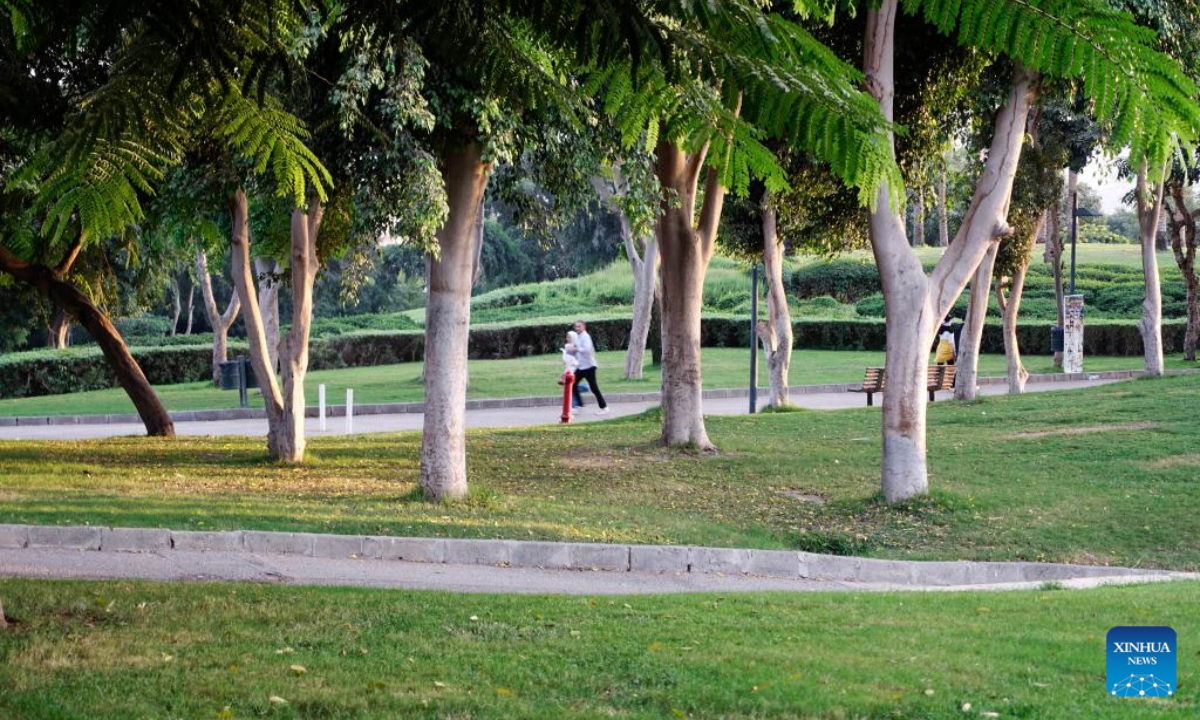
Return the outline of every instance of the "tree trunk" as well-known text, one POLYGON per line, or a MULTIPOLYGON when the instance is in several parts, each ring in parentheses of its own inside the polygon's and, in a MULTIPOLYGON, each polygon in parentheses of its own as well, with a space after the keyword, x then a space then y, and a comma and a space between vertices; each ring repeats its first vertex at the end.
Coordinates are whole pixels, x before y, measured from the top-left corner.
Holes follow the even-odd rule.
POLYGON ((1171 186, 1171 197, 1174 203, 1174 210, 1168 215, 1171 245, 1176 262, 1185 280, 1186 290, 1187 324, 1184 341, 1184 358, 1188 361, 1195 361, 1197 344, 1200 339, 1200 307, 1198 307, 1198 280, 1195 265, 1197 244, 1196 239, 1198 209, 1194 210, 1188 207, 1185 196, 1185 187, 1182 181, 1172 181, 1171 186))
POLYGON ((207 265, 207 259, 205 251, 200 251, 196 261, 198 282, 200 283, 205 310, 213 335, 213 360, 212 373, 214 385, 219 385, 221 373, 221 363, 227 361, 228 357, 227 347, 229 330, 236 319, 241 307, 240 296, 236 282, 227 308, 223 313, 218 309, 212 287, 207 265))
MULTIPOLYGON (((276 351, 282 380, 283 410, 276 446, 279 450, 278 459, 288 462, 302 462, 306 447, 305 426, 305 399, 304 382, 308 367, 315 278, 319 267, 317 240, 324 209, 319 198, 315 197, 310 200, 308 211, 293 210, 291 229, 291 262, 292 320, 287 336, 279 341, 277 296, 278 284, 272 283, 273 322, 276 339, 276 351)), ((266 362, 271 361, 270 327, 264 322, 264 335, 267 342, 268 356, 262 359, 266 362)))
POLYGON ((760 201, 763 238, 763 257, 767 288, 768 321, 758 323, 757 333, 766 351, 769 379, 769 404, 774 408, 789 406, 790 400, 788 375, 793 347, 791 318, 782 274, 783 258, 782 247, 778 237, 776 209, 770 204, 769 192, 764 192, 760 201))
POLYGON ((169 331, 169 336, 173 337, 177 334, 177 330, 182 311, 182 307, 181 288, 179 282, 178 277, 173 274, 171 278, 172 292, 172 307, 173 311, 172 322, 169 331))
POLYGON ((71 315, 62 309, 54 311, 51 323, 47 328, 47 347, 55 349, 65 349, 68 345, 69 335, 71 320, 71 315))
POLYGON ((1145 296, 1142 315, 1139 325, 1144 347, 1144 370, 1147 377, 1161 377, 1164 369, 1164 357, 1162 337, 1162 298, 1156 250, 1156 240, 1161 214, 1164 183, 1161 179, 1153 189, 1148 186, 1146 163, 1139 168, 1135 192, 1137 201, 1142 261, 1145 285, 1145 296))
POLYGON ((948 158, 943 156, 940 166, 938 189, 939 240, 939 246, 944 248, 949 246, 950 242, 948 219, 947 190, 947 168, 948 158))
MULTIPOLYGON (((602 203, 618 217, 622 239, 633 275, 633 298, 631 327, 624 371, 625 379, 638 380, 644 378, 644 356, 649 335, 654 306, 658 291, 658 272, 659 264, 658 245, 653 235, 641 238, 640 242, 635 238, 627 216, 615 199, 615 193, 604 178, 594 177, 592 182, 602 203)), ((613 168, 614 180, 619 192, 622 184, 619 168, 613 168)))
POLYGON ((186 321, 185 335, 191 335, 193 331, 194 313, 194 303, 196 287, 195 282, 191 282, 189 286, 189 294, 186 313, 187 318, 186 321))
POLYGON ((923 188, 918 188, 916 195, 916 199, 914 223, 914 230, 913 247, 921 247, 925 245, 925 201, 923 188))
POLYGON ((706 450, 714 449, 707 434, 702 411, 701 318, 704 279, 711 258, 724 196, 717 171, 709 168, 706 176, 705 195, 698 229, 694 221, 694 211, 699 179, 707 153, 707 145, 692 155, 687 153, 676 143, 661 140, 656 149, 655 172, 662 188, 672 191, 672 197, 664 200, 655 229, 661 260, 661 312, 663 440, 667 446, 688 446, 706 450))
POLYGON ((642 379, 644 375, 644 359, 657 292, 659 259, 657 241, 652 236, 644 239, 643 253, 638 264, 631 263, 634 275, 634 291, 631 328, 624 373, 625 379, 642 379))
POLYGON ((243 317, 246 328, 250 359, 262 392, 268 423, 267 446, 272 459, 289 463, 303 462, 306 446, 304 423, 305 399, 303 384, 307 369, 312 309, 312 295, 318 263, 316 247, 323 210, 322 202, 314 196, 306 212, 299 209, 293 210, 290 235, 293 306, 292 325, 279 350, 280 372, 277 377, 271 358, 263 311, 259 301, 251 259, 251 241, 248 220, 248 203, 243 190, 237 189, 230 202, 233 221, 233 277, 238 296, 243 298, 243 317))
MULTIPOLYGON (((1063 269, 1063 242, 1059 226, 1060 206, 1056 203, 1047 210, 1047 228, 1045 248, 1043 257, 1044 261, 1051 265, 1054 281, 1057 327, 1062 329, 1065 325, 1065 311, 1063 269)), ((1063 351, 1053 351, 1053 366, 1061 369, 1063 362, 1063 351)))
POLYGON ((277 370, 281 369, 279 356, 280 342, 279 294, 280 284, 278 275, 280 270, 278 263, 271 259, 255 258, 254 262, 260 307, 263 317, 263 322, 271 366, 277 370))
POLYGON ((994 244, 986 253, 971 281, 969 305, 957 349, 956 366, 955 398, 961 400, 976 400, 978 390, 978 365, 996 256, 999 244, 994 244))
MULTIPOLYGON (((996 119, 994 137, 973 198, 956 237, 927 278, 919 260, 908 246, 902 217, 894 211, 888 186, 881 187, 868 223, 872 247, 881 277, 887 317, 886 388, 883 404, 883 459, 881 471, 882 489, 886 501, 895 502, 927 492, 928 484, 926 457, 926 369, 930 347, 940 320, 950 309, 993 243, 1012 233, 1005 222, 1025 132, 1025 122, 1038 78, 1037 74, 1018 65, 1014 71, 1010 92, 996 119)), ((884 118, 894 121, 894 34, 898 0, 883 0, 878 8, 868 9, 864 46, 864 71, 868 90, 879 103, 884 118)))
POLYGON ((1001 310, 1003 322, 1003 336, 1006 359, 1006 379, 1009 394, 1024 394, 1027 380, 1029 374, 1022 363, 1017 334, 1017 324, 1027 265, 1023 264, 1014 272, 1009 293, 1005 298, 1000 278, 996 279, 996 292, 998 304, 1001 310))
POLYGON ((472 139, 460 146, 443 153, 440 164, 449 207, 447 221, 437 233, 438 255, 428 260, 428 299, 426 308, 425 375, 425 410, 421 457, 421 486, 427 497, 439 501, 464 497, 468 490, 465 441, 465 418, 470 302, 480 235, 474 231, 476 218, 492 164, 484 160, 480 144, 472 139))
POLYGON ((35 289, 60 309, 66 312, 84 327, 97 343, 114 374, 134 405, 149 436, 174 437, 173 422, 119 333, 106 315, 101 311, 80 291, 64 279, 75 252, 57 268, 27 263, 0 246, 0 270, 7 273, 17 280, 35 289))

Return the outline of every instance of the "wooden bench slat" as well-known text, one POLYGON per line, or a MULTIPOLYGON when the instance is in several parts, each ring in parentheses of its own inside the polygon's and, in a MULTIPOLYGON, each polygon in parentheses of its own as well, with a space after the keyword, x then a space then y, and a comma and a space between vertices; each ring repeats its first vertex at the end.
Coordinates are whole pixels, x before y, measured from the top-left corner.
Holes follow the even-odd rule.
MULTIPOLYGON (((952 365, 935 365, 927 367, 927 389, 930 401, 934 401, 936 392, 953 388, 956 372, 956 367, 952 365)), ((886 368, 869 367, 864 369, 864 377, 860 387, 848 388, 848 392, 866 393, 868 406, 873 406, 873 394, 883 392, 886 385, 886 368)))

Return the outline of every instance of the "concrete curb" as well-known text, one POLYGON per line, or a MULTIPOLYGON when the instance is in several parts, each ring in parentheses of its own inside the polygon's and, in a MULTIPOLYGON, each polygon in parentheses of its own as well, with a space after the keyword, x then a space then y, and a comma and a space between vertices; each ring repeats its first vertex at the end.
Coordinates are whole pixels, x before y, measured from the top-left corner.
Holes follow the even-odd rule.
MULTIPOLYGON (((63 425, 125 424, 141 423, 140 418, 133 414, 96 414, 88 415, 28 416, 0 417, 0 427, 63 425)), ((265 411, 260 408, 237 408, 218 410, 173 411, 169 414, 177 422, 244 420, 265 419, 265 411)), ((467 401, 466 410, 476 410, 560 406, 562 396, 536 396, 530 397, 476 399, 467 401)), ((1067 382, 1130 379, 1143 377, 1141 369, 1087 373, 1032 374, 1028 379, 1029 383, 1067 382)), ((355 415, 419 414, 424 412, 424 402, 355 404, 355 415)), ((831 383, 793 386, 789 389, 792 395, 842 393, 860 388, 862 383, 831 383)), ((661 399, 661 392, 609 393, 605 398, 611 403, 656 402, 661 399)), ((749 397, 749 388, 713 388, 703 391, 703 399, 721 399, 749 397)), ((1005 376, 978 377, 977 385, 1001 385, 1007 382, 1005 376)), ((328 418, 345 417, 345 405, 331 405, 326 408, 328 418)), ((1165 372, 1167 376, 1198 374, 1200 370, 1173 370, 1165 372)), ((306 418, 316 418, 319 410, 315 407, 307 407, 306 418)), ((769 388, 759 387, 759 397, 766 397, 769 388)))
POLYGON ((646 573, 737 575, 860 583, 884 583, 897 586, 981 586, 1028 582, 1047 582, 1101 578, 1179 578, 1193 575, 1162 570, 1024 562, 908 561, 825 555, 803 552, 752 549, 495 540, 391 537, 257 531, 173 531, 168 529, 6 525, 0 524, 0 549, 68 549, 84 551, 146 553, 185 552, 237 552, 339 559, 394 560, 421 563, 646 573))

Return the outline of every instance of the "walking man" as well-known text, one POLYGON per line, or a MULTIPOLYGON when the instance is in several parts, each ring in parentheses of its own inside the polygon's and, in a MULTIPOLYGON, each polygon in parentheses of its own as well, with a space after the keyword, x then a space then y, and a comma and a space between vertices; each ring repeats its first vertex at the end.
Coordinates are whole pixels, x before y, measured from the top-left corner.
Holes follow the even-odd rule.
POLYGON ((599 407, 597 414, 607 414, 607 404, 599 388, 596 377, 597 364, 595 357, 595 349, 594 344, 586 329, 586 324, 582 321, 578 321, 573 325, 578 335, 576 342, 578 369, 576 373, 577 382, 586 380, 591 391, 597 401, 599 407))

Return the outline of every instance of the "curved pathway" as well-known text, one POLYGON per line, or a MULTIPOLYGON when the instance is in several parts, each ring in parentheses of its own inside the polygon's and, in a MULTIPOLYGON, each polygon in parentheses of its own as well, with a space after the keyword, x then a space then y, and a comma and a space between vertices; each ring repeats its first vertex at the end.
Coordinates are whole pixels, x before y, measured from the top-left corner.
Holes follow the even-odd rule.
POLYGON ((1197 579, 1200 575, 1159 570, 1024 562, 906 561, 824 555, 803 552, 723 548, 338 535, 255 531, 172 531, 167 529, 0 525, 0 577, 79 579, 134 579, 172 581, 242 581, 292 584, 425 589, 465 592, 564 594, 618 594, 684 592, 902 590, 1000 590, 1034 588, 1050 582, 1066 587, 1197 579))
MULTIPOLYGON (((115 423, 111 424, 71 424, 0 426, 0 440, 72 440, 144 434, 144 427, 138 423, 115 423)), ((551 406, 468 409, 467 426, 476 428, 523 427, 558 423, 559 408, 551 406)), ((238 420, 176 421, 176 432, 181 435, 224 436, 266 436, 265 419, 242 419, 238 420)), ((421 430, 423 422, 422 413, 407 413, 360 415, 353 418, 354 433, 370 433, 421 430)), ((865 395, 841 391, 827 393, 793 392, 792 401, 796 406, 817 410, 833 410, 865 406, 865 395)), ((575 422, 589 422, 637 414, 660 404, 658 400, 629 402, 613 402, 607 415, 596 415, 594 404, 576 413, 575 422)), ((738 415, 748 413, 748 401, 746 397, 704 399, 704 410, 706 415, 738 415)), ((1092 380, 1032 382, 1026 387, 1028 392, 1070 390, 1107 384, 1116 380, 1092 380)), ((317 420, 309 418, 307 422, 308 437, 345 434, 345 418, 330 417, 325 432, 320 431, 317 420)), ((1007 393, 1004 384, 980 385, 979 392, 983 395, 1001 395, 1007 393)), ((951 392, 938 393, 938 401, 952 399, 951 392)), ((766 407, 766 392, 759 395, 759 408, 766 407)))

